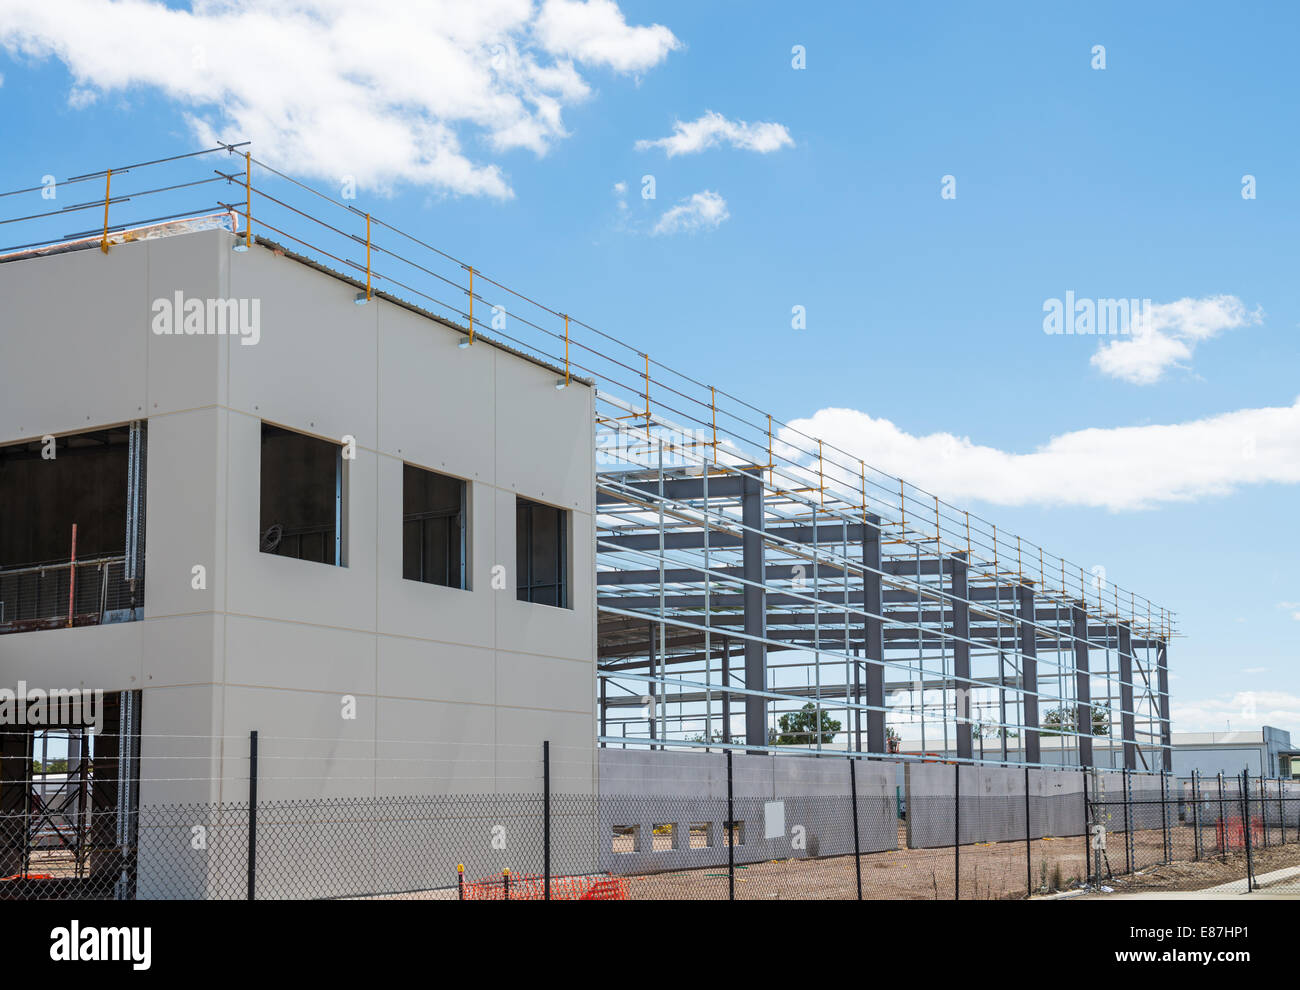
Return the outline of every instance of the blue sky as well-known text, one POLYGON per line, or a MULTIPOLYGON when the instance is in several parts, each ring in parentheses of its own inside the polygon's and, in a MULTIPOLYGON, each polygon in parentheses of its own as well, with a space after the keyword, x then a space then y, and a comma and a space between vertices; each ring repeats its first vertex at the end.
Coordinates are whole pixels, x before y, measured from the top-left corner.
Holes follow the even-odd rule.
POLYGON ((214 132, 323 184, 357 174, 360 204, 679 367, 860 450, 869 463, 917 482, 1176 611, 1185 636, 1170 648, 1176 729, 1241 728, 1264 721, 1300 732, 1296 491, 1300 478, 1300 294, 1295 276, 1300 195, 1295 8, 1177 4, 820 5, 549 0, 428 5, 430 25, 377 5, 358 23, 324 0, 299 4, 311 20, 269 14, 252 33, 238 26, 244 3, 202 6, 76 1, 61 16, 0 0, 0 188, 17 188, 126 161, 191 150, 214 132), (1092 360, 1106 339, 1043 333, 1043 303, 1071 291, 1080 297, 1150 298, 1159 310, 1157 338, 1178 352, 1139 383, 1131 351, 1109 367, 1092 360), (789 137, 759 151, 731 141, 671 156, 655 142, 712 111, 740 136, 770 124, 789 137), (654 232, 669 211, 707 193, 696 229, 654 232), (1088 457, 1033 458, 1056 437, 1083 432, 1088 457), (970 440, 953 463, 934 456, 934 434, 970 440), (807 307, 807 330, 791 329, 792 306, 807 307), (410 45, 415 73, 388 49, 410 45), (1256 199, 1242 198, 1244 175, 1255 176, 1256 199), (806 68, 791 67, 793 46, 805 47, 806 68), (655 199, 641 198, 644 175, 655 177, 655 199), (943 176, 955 179, 956 198, 941 197, 943 176), (1092 68, 1095 45, 1105 46, 1105 69, 1092 68), (490 74, 467 70, 505 56, 490 74))

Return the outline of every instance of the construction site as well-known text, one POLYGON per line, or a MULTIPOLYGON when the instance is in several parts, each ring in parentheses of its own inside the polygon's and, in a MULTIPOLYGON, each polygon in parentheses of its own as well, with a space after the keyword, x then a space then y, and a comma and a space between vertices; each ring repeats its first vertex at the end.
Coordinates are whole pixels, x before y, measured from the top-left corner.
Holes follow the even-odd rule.
POLYGON ((1206 818, 1199 783, 1172 778, 1168 655, 1179 626, 1170 609, 886 472, 793 427, 702 369, 676 371, 597 321, 508 286, 503 277, 271 166, 240 144, 69 177, 54 208, 37 187, 0 193, 0 280, 7 302, 0 354, 9 406, 0 440, 0 684, 108 691, 112 728, 89 746, 80 729, 4 726, 0 870, 30 895, 37 875, 68 883, 102 873, 98 896, 253 896, 252 835, 315 843, 272 896, 373 896, 455 890, 457 865, 477 874, 589 875, 663 876, 727 864, 734 897, 736 863, 841 859, 789 896, 833 896, 864 855, 957 849, 950 879, 874 895, 953 897, 987 844, 1016 843, 996 884, 967 880, 967 896, 1018 896, 1044 888, 1052 841, 1073 838, 1063 882, 1094 877, 1094 815, 1122 804, 1129 865, 1233 850, 1259 825, 1300 839, 1289 784, 1247 779, 1206 818), (545 845, 514 856, 436 825, 498 817, 509 794, 520 820, 545 815, 545 845), (31 373, 44 354, 84 344, 101 359, 66 382, 31 373), (419 824, 381 836, 375 823, 390 801, 426 801, 419 824), (177 838, 201 807, 218 835, 198 858, 177 838), (366 884, 378 861, 402 862, 417 841, 427 869, 366 884), (50 295, 69 280, 110 296, 92 311, 50 295), (477 402, 489 413, 458 431, 446 425, 477 402), (358 370, 373 383, 346 399, 339 384, 358 370), (62 779, 51 783, 49 743, 57 734, 62 779), (338 715, 340 695, 360 707, 360 720, 338 715))

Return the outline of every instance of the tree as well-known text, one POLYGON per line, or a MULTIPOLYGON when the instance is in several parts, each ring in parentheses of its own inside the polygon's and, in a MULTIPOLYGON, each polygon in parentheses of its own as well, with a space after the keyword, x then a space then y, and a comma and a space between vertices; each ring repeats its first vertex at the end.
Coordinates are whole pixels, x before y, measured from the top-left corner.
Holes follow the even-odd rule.
MULTIPOLYGON (((1050 709, 1044 715, 1040 735, 1045 736, 1057 736, 1074 732, 1076 723, 1074 706, 1050 709)), ((1111 732, 1111 714, 1108 705, 1095 705, 1091 707, 1092 736, 1109 736, 1111 732)))
POLYGON ((819 742, 825 744, 833 742, 835 736, 842 728, 841 722, 831 718, 826 711, 818 711, 814 703, 808 702, 799 711, 782 715, 779 720, 779 733, 776 738, 775 745, 814 746, 819 742))

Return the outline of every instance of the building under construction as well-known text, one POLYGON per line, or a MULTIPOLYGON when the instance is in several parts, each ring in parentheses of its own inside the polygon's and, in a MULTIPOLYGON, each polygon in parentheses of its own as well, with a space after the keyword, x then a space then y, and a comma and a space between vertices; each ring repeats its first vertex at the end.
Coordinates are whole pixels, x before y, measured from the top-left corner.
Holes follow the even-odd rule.
MULTIPOLYGON (((510 287, 473 264, 277 171, 237 145, 68 178, 55 208, 35 188, 4 194, 9 247, 0 254, 6 304, 0 359, 9 404, 0 435, 0 678, 115 691, 112 780, 174 781, 141 798, 124 786, 104 798, 123 821, 138 800, 222 800, 232 783, 224 741, 261 726, 340 742, 330 759, 403 760, 404 745, 435 746, 444 776, 395 781, 373 773, 365 787, 436 790, 472 779, 489 791, 510 778, 511 748, 548 738, 571 748, 568 789, 598 788, 597 749, 726 749, 1080 767, 1104 763, 1142 771, 1171 769, 1167 644, 1177 631, 1170 612, 979 518, 797 430, 731 392, 659 363, 646 350, 510 287), (364 728, 339 723, 332 691, 373 701, 364 728), (490 767, 465 769, 464 744, 485 747, 490 767), (190 732, 188 741, 151 749, 149 736, 190 732), (469 715, 487 704, 496 712, 490 733, 469 715), (186 324, 191 308, 222 325, 186 324), (461 415, 478 401, 491 416, 461 415)), ((281 786, 287 797, 340 792, 349 767, 332 762, 281 786)), ((40 803, 41 788, 12 779, 1 800, 40 803)), ((7 733, 6 754, 39 752, 38 734, 7 733)))

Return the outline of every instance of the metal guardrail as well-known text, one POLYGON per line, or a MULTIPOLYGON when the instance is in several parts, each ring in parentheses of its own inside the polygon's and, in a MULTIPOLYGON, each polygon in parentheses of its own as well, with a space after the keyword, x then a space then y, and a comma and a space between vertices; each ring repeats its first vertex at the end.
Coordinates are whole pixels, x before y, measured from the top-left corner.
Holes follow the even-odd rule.
POLYGON ((116 555, 77 560, 75 565, 68 561, 52 562, 0 569, 0 633, 24 631, 62 626, 103 624, 113 621, 127 621, 143 602, 143 578, 129 579, 125 576, 126 555, 116 555), (70 590, 70 576, 76 574, 70 590))

